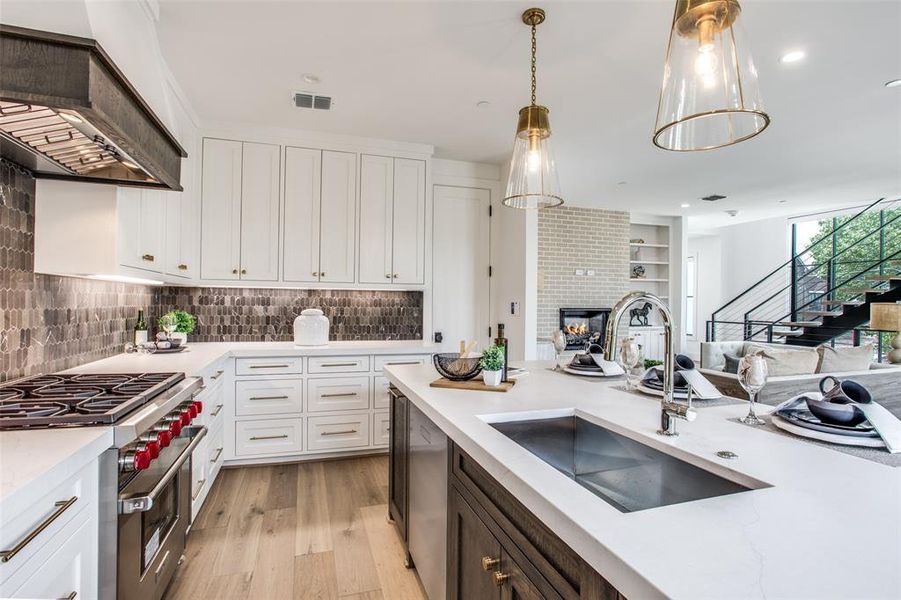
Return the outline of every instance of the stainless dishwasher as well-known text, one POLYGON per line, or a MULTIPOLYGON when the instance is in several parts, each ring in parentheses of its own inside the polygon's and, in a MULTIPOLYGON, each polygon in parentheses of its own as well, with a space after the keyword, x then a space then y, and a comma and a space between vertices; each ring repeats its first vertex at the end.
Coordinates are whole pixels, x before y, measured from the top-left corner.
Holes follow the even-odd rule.
POLYGON ((411 402, 409 409, 409 491, 408 544, 411 556, 429 600, 444 600, 446 595, 447 488, 447 436, 411 402))

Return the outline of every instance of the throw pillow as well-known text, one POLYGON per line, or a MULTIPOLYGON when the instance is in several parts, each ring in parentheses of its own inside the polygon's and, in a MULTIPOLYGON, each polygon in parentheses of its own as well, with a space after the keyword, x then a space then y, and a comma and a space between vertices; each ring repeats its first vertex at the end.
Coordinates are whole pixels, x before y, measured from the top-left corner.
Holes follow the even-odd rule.
POLYGON ((782 349, 751 344, 746 348, 746 354, 757 352, 763 352, 767 364, 769 377, 797 375, 815 374, 819 363, 819 354, 815 348, 795 349, 782 349))
POLYGON ((833 348, 829 346, 821 346, 817 348, 820 358, 817 373, 837 373, 868 370, 873 357, 873 344, 867 344, 856 347, 843 347, 833 348))
POLYGON ((725 360, 725 364, 723 368, 723 372, 737 374, 738 370, 738 366, 741 359, 741 357, 729 354, 724 352, 723 356, 725 360))

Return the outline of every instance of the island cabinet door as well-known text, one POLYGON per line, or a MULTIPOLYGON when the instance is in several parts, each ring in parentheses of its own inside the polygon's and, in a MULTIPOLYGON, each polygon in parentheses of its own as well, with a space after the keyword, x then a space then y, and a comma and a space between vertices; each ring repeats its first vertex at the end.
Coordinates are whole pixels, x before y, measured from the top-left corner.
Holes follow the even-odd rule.
POLYGON ((407 464, 408 448, 407 437, 409 408, 407 399, 394 388, 390 388, 389 455, 389 517, 393 519, 406 546, 407 536, 407 526, 406 515, 407 507, 408 471, 407 464))
POLYGON ((495 583, 501 587, 501 600, 543 600, 545 597, 526 575, 519 566, 505 550, 501 555, 501 562, 499 570, 495 574, 495 583))
POLYGON ((495 578, 504 576, 501 568, 503 561, 501 545, 488 528, 472 509, 457 489, 451 486, 448 501, 448 600, 501 600, 502 586, 495 578))

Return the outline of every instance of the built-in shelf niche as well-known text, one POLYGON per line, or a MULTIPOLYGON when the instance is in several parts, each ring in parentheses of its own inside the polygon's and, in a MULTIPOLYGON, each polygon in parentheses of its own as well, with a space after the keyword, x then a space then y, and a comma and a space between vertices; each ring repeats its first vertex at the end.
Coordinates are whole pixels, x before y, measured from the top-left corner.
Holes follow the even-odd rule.
MULTIPOLYGON (((671 269, 670 256, 670 227, 666 225, 635 223, 630 223, 630 232, 629 285, 631 289, 645 291, 656 295, 665 301, 669 302, 671 269)), ((655 325, 661 323, 655 311, 650 318, 650 324, 655 325)))

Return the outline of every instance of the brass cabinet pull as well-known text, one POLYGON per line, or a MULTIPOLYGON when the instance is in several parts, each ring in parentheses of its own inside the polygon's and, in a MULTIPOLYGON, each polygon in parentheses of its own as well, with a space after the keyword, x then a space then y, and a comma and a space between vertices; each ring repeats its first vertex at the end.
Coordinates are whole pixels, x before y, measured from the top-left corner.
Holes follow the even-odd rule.
POLYGON ((150 262, 153 262, 155 259, 154 255, 149 254, 146 254, 142 255, 142 260, 150 262))
POLYGON ((15 545, 12 549, 0 551, 0 562, 6 563, 10 560, 22 550, 57 519, 78 500, 78 496, 73 496, 67 500, 58 501, 53 505, 58 508, 37 527, 31 531, 15 545))
POLYGON ((188 266, 185 264, 180 264, 176 267, 180 270, 185 271, 188 269, 188 266))
POLYGON ((499 571, 494 571, 493 576, 494 582, 496 586, 500 587, 504 585, 510 577, 510 575, 506 573, 499 571))
POLYGON ((319 275, 321 277, 325 277, 326 273, 324 272, 320 272, 319 275))
POLYGON ((211 376, 212 381, 217 379, 223 375, 224 371, 224 370, 219 369, 221 370, 217 370, 215 375, 211 376))
POLYGON ((323 431, 320 435, 324 436, 328 436, 348 434, 353 434, 359 432, 355 429, 349 429, 351 430, 331 431, 323 431))
POLYGON ((269 436, 253 436, 249 438, 252 441, 264 440, 275 439, 285 439, 289 437, 286 433, 281 435, 269 436))
POLYGON ((314 277, 318 277, 319 275, 319 273, 317 272, 312 272, 312 276, 314 277))
POLYGON ((249 369, 255 369, 276 368, 287 368, 291 366, 288 364, 260 364, 256 365, 249 365, 249 369))
POLYGON ((391 279, 392 277, 393 276, 389 273, 384 276, 388 279, 391 279))
POLYGON ((223 407, 223 404, 219 404, 217 405, 216 406, 215 411, 210 413, 211 418, 212 417, 216 417, 221 411, 223 407))
POLYGON ((233 269, 232 272, 232 274, 238 274, 238 270, 237 269, 233 269))
POLYGON ((289 396, 285 395, 279 396, 271 396, 253 397, 249 397, 249 400, 253 401, 256 400, 284 400, 289 399, 289 396))
POLYGON ((241 269, 241 273, 242 275, 246 275, 247 274, 247 270, 245 269, 241 269))
POLYGON ((358 366, 358 362, 344 362, 342 363, 324 363, 320 366, 325 367, 347 367, 358 366))
POLYGON ((223 451, 223 447, 219 447, 221 448, 217 448, 215 457, 210 460, 211 463, 214 463, 218 461, 223 451))
POLYGON ((396 273, 394 273, 392 277, 393 278, 397 279, 399 275, 396 273))
POLYGON ((346 393, 339 393, 321 394, 320 397, 323 398, 327 398, 350 397, 354 397, 359 394, 356 392, 350 392, 346 393))
POLYGON ((196 493, 192 495, 192 500, 196 500, 197 498, 200 494, 204 487, 207 480, 204 478, 205 479, 198 480, 199 487, 197 489, 196 493))
POLYGON ((500 562, 500 558, 492 558, 488 556, 484 556, 481 560, 481 564, 484 571, 491 571, 495 569, 499 566, 500 562))

